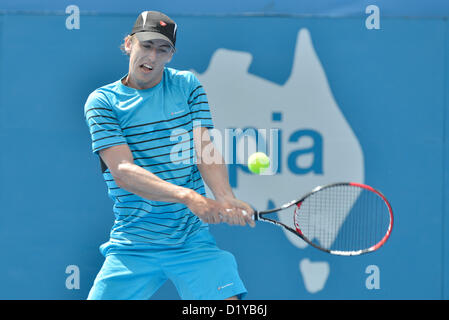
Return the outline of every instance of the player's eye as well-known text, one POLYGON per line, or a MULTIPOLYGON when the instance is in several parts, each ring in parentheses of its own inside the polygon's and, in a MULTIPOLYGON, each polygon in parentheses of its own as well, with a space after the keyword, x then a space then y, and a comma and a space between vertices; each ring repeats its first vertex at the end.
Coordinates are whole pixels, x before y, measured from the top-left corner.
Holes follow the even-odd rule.
POLYGON ((159 48, 157 49, 158 53, 165 54, 169 53, 169 49, 165 47, 161 47, 163 48, 159 48))

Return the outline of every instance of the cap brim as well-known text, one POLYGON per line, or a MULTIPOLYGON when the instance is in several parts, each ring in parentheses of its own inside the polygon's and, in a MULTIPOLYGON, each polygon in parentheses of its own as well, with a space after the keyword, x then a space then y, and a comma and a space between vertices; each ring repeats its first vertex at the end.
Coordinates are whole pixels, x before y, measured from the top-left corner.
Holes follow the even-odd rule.
POLYGON ((173 48, 174 46, 171 40, 167 37, 160 33, 154 32, 138 32, 134 34, 140 42, 145 41, 153 40, 158 39, 164 40, 168 42, 173 48))

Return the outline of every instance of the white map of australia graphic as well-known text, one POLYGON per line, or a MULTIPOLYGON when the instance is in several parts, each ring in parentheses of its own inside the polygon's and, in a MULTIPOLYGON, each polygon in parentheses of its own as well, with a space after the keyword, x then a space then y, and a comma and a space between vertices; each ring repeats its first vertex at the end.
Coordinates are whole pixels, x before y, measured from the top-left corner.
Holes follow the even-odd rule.
MULTIPOLYGON (((363 154, 357 138, 341 111, 334 98, 322 66, 313 46, 309 30, 301 29, 298 34, 293 65, 290 77, 283 86, 248 73, 248 69, 252 60, 252 55, 248 53, 221 49, 216 50, 211 59, 208 69, 202 74, 196 74, 207 92, 216 129, 222 132, 227 128, 278 128, 282 130, 282 153, 281 160, 282 172, 275 175, 266 175, 258 176, 238 171, 238 184, 234 190, 237 197, 244 199, 251 199, 251 203, 260 210, 266 209, 268 199, 275 199, 277 206, 294 199, 320 185, 341 181, 364 182, 364 167, 363 154), (299 130, 310 130, 319 134, 321 138, 322 172, 310 172, 298 174, 289 169, 288 156, 296 150, 308 148, 315 142, 308 137, 301 139, 293 134, 299 130), (282 114, 282 120, 274 122, 271 115, 274 111, 282 114)), ((325 261, 317 261, 313 262, 302 254, 298 253, 299 265, 298 271, 301 273, 305 288, 312 294, 323 289, 330 273, 329 263, 325 261)), ((314 161, 313 156, 305 154, 296 158, 295 166, 306 167, 314 161)), ((308 244, 286 231, 287 240, 300 249, 304 249, 308 244)), ((286 221, 279 217, 283 223, 293 225, 293 221, 286 221)))

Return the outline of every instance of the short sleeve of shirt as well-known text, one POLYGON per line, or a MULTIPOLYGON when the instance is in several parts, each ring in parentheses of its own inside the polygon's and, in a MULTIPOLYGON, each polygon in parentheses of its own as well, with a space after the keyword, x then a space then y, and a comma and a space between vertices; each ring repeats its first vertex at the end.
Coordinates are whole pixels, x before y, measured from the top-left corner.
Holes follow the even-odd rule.
POLYGON ((193 73, 189 73, 189 89, 187 93, 188 95, 188 103, 192 116, 193 126, 196 127, 200 126, 203 127, 212 128, 214 127, 209 105, 206 93, 203 87, 197 78, 193 73))
POLYGON ((105 95, 97 91, 95 91, 89 95, 84 107, 84 111, 85 119, 89 128, 92 141, 92 151, 97 154, 101 150, 113 146, 127 143, 124 137, 115 113, 105 95))

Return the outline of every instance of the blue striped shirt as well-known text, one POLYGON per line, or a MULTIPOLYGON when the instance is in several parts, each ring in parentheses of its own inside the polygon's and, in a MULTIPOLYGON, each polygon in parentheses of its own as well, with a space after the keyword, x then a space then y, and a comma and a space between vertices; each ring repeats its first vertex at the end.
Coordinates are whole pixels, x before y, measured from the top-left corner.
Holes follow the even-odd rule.
MULTIPOLYGON (((115 145, 128 144, 131 150, 135 164, 151 172, 165 181, 194 190, 205 196, 204 184, 196 163, 193 136, 193 128, 198 126, 214 128, 205 91, 195 75, 191 72, 165 68, 161 82, 152 88, 139 90, 125 86, 120 80, 97 89, 89 95, 85 105, 85 118, 91 134, 93 152, 97 154, 101 150, 115 145)), ((115 221, 110 234, 110 243, 137 246, 161 246, 182 244, 191 235, 201 229, 208 228, 207 224, 203 222, 183 204, 148 200, 118 187, 109 170, 105 168, 103 175, 108 188, 108 195, 114 202, 113 210, 115 215, 115 221)))

